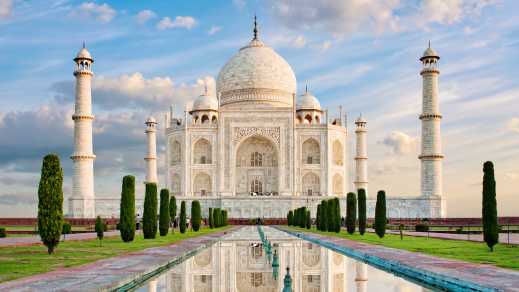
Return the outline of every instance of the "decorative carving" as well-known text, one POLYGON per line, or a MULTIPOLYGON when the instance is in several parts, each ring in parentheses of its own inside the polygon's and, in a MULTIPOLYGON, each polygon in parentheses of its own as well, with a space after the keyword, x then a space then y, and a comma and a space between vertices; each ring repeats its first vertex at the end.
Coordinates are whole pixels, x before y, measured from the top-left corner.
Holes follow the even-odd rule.
POLYGON ((265 136, 271 138, 276 144, 279 148, 280 142, 280 128, 278 127, 269 128, 247 127, 235 127, 234 130, 233 142, 235 145, 245 138, 255 135, 265 136))

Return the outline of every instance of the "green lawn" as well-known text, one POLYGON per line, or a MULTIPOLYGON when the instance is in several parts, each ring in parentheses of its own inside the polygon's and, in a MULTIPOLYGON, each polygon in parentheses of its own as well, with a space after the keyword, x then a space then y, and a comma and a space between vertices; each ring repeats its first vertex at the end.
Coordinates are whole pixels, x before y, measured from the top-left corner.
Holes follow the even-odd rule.
MULTIPOLYGON (((490 252, 489 249, 485 243, 471 242, 459 240, 449 240, 421 237, 405 236, 402 241, 399 235, 386 234, 383 238, 379 238, 375 233, 366 233, 362 236, 357 232, 350 236, 345 230, 339 233, 331 232, 321 232, 312 227, 311 232, 329 236, 339 237, 357 241, 415 252, 419 252, 440 257, 460 260, 477 263, 488 264, 510 269, 519 270, 519 246, 499 244, 494 247, 494 252, 490 252)), ((302 231, 307 232, 307 229, 296 227, 289 227, 295 231, 302 231)))
POLYGON ((41 245, 37 246, 7 247, 0 248, 0 282, 7 281, 36 274, 47 272, 64 267, 70 267, 88 263, 101 259, 110 257, 151 247, 166 245, 185 239, 227 229, 228 227, 222 227, 214 229, 202 228, 197 232, 193 232, 189 231, 182 235, 177 229, 173 235, 171 232, 165 237, 161 237, 157 232, 157 238, 144 240, 142 235, 136 235, 135 241, 128 243, 123 242, 119 236, 105 238, 102 243, 100 248, 98 240, 72 241, 60 242, 53 255, 48 255, 46 246, 41 245))

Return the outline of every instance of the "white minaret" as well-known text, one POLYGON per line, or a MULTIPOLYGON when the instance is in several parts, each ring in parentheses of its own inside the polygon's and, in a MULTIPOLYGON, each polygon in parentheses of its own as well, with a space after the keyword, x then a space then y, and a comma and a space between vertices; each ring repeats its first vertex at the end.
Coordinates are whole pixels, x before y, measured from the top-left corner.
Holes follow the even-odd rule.
POLYGON ((145 131, 147 140, 147 154, 144 158, 146 162, 146 172, 145 183, 158 183, 157 174, 157 162, 156 139, 156 129, 157 121, 152 117, 150 117, 145 121, 146 129, 145 131))
POLYGON ((438 83, 438 77, 440 73, 438 67, 439 55, 431 48, 429 42, 429 46, 425 51, 423 55, 420 59, 423 65, 423 67, 420 73, 423 79, 423 102, 422 113, 419 118, 422 122, 421 153, 419 157, 421 161, 421 196, 431 198, 442 198, 442 159, 443 159, 441 143, 440 122, 442 117, 439 110, 438 83))
POLYGON ((93 152, 92 133, 92 125, 94 118, 92 111, 91 83, 93 75, 92 68, 93 59, 83 44, 83 48, 79 52, 74 60, 76 64, 74 75, 76 78, 75 107, 75 111, 72 117, 74 124, 74 151, 70 158, 73 160, 73 169, 72 196, 69 200, 69 211, 71 216, 75 218, 95 218, 94 172, 93 167, 95 156, 93 152))
POLYGON ((367 162, 368 158, 367 153, 367 121, 361 116, 355 121, 356 129, 355 131, 356 135, 356 152, 355 163, 356 175, 354 183, 355 187, 355 192, 362 188, 366 191, 366 196, 368 193, 368 177, 367 162))

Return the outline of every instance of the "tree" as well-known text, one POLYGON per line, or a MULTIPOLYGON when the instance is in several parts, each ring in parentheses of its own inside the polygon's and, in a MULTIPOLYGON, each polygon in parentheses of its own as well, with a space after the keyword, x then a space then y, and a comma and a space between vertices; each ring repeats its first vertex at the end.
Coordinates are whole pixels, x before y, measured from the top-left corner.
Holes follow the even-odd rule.
POLYGON ((327 200, 323 200, 321 204, 322 218, 322 231, 328 231, 328 204, 327 200))
POLYGON ((121 198, 120 205, 120 220, 118 225, 121 237, 124 242, 130 242, 134 240, 135 234, 136 225, 135 218, 135 176, 128 175, 123 177, 122 186, 121 198))
POLYGON ((194 200, 193 202, 192 200, 191 211, 191 221, 192 231, 193 229, 196 233, 200 228, 201 220, 201 208, 200 203, 198 200, 194 200))
POLYGON ((66 237, 66 235, 71 233, 71 224, 67 222, 64 222, 62 227, 63 241, 65 241, 66 237))
POLYGON ((482 216, 484 240, 492 252, 494 245, 498 243, 499 235, 499 229, 497 217, 496 188, 496 184, 494 174, 494 169, 493 164, 490 160, 484 163, 483 168, 484 173, 483 180, 482 216))
POLYGON ((346 222, 347 232, 352 235, 355 231, 356 223, 356 198, 354 193, 351 192, 347 194, 347 205, 346 222))
POLYGON ((321 230, 320 227, 321 208, 321 204, 318 204, 317 207, 316 216, 316 220, 315 225, 316 223, 316 228, 317 230, 321 230))
POLYGON ((180 224, 179 228, 181 233, 185 233, 186 231, 187 226, 186 225, 186 206, 185 201, 183 201, 181 202, 180 217, 180 224))
POLYGON ((220 208, 216 208, 214 209, 213 210, 213 218, 215 227, 221 227, 221 215, 220 208))
POLYGON ((306 227, 307 229, 311 229, 311 215, 310 210, 307 210, 306 213, 306 227))
POLYGON ((334 222, 335 229, 334 231, 338 233, 339 231, 340 233, 341 225, 341 221, 340 206, 340 202, 338 198, 335 198, 333 199, 334 203, 335 213, 334 211, 335 217, 335 224, 334 222))
POLYGON ((222 210, 223 224, 223 226, 227 226, 228 224, 228 215, 227 210, 222 210))
POLYGON ((214 223, 213 212, 213 208, 209 208, 208 217, 208 222, 209 226, 211 229, 214 228, 214 223))
POLYGON ((387 221, 386 214, 386 205, 385 192, 382 190, 377 193, 377 198, 375 212, 375 219, 374 226, 376 234, 381 238, 384 237, 385 233, 386 225, 387 221))
POLYGON ((48 254, 52 254, 59 242, 63 226, 64 219, 63 216, 63 191, 62 187, 63 181, 63 173, 58 156, 54 154, 49 154, 44 157, 42 165, 41 174, 38 190, 38 229, 41 240, 48 250, 48 254))
POLYGON ((365 233, 366 227, 367 216, 366 211, 366 193, 364 189, 359 189, 358 192, 358 218, 359 232, 362 236, 365 233))
POLYGON ((104 233, 106 226, 104 222, 99 215, 98 217, 97 215, 95 226, 95 230, 97 234, 97 238, 99 239, 100 245, 101 247, 102 245, 102 240, 104 236, 104 233))
POLYGON ((288 225, 291 226, 293 225, 293 212, 291 209, 288 213, 287 219, 288 221, 288 225))
POLYGON ((143 213, 143 233, 145 239, 152 239, 156 237, 157 229, 157 187, 156 183, 146 183, 145 188, 144 215, 143 213))
POLYGON ((160 203, 159 224, 159 232, 160 236, 165 236, 167 235, 169 231, 170 219, 170 212, 169 208, 170 200, 169 190, 167 189, 162 189, 160 193, 160 203))
POLYGON ((175 196, 171 196, 169 206, 170 219, 171 221, 173 226, 172 231, 174 234, 175 225, 176 225, 175 221, 177 212, 177 207, 176 200, 175 196))

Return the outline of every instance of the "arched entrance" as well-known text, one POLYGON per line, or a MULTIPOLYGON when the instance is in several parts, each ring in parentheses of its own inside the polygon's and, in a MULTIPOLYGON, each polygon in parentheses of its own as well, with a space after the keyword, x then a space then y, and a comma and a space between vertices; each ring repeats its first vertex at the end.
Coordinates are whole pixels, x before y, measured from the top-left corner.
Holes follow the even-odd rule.
POLYGON ((247 196, 254 195, 263 196, 278 195, 278 175, 279 171, 278 166, 278 152, 273 142, 266 138, 261 136, 252 136, 243 141, 239 146, 236 153, 235 188, 235 192, 237 196, 247 196))

